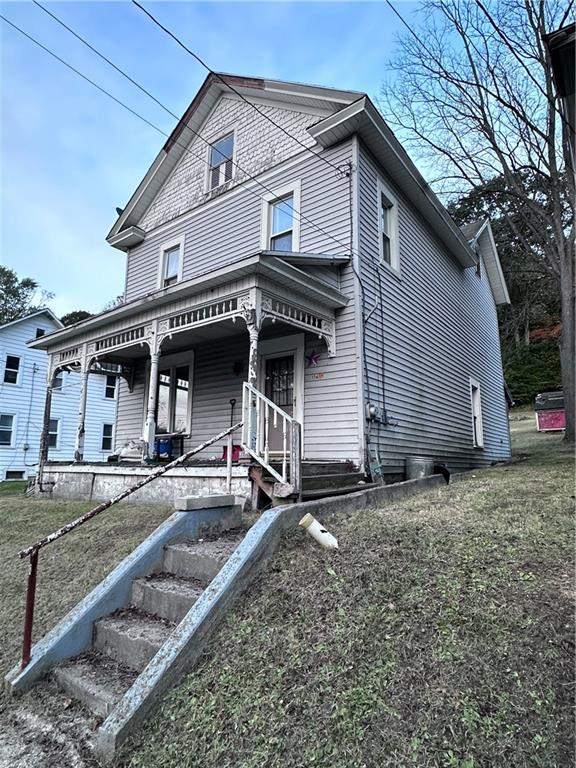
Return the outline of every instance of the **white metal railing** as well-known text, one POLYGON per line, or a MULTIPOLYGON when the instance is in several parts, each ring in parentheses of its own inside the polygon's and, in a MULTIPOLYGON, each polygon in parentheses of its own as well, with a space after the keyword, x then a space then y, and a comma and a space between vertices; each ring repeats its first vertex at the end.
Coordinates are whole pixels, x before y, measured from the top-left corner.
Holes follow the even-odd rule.
POLYGON ((301 424, 246 381, 243 385, 243 416, 242 447, 270 473, 278 482, 291 485, 294 493, 299 493, 301 489, 301 424), (270 441, 272 430, 281 430, 277 433, 281 440, 281 448, 271 448, 270 441), (281 465, 281 472, 271 465, 275 458, 281 465))

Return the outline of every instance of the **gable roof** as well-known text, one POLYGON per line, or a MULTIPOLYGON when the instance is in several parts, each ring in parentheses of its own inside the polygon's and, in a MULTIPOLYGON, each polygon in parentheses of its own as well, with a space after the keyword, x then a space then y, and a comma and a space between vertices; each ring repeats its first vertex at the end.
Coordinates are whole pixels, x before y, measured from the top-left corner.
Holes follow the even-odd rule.
POLYGON ((489 218, 485 218, 468 224, 461 227, 461 231, 468 240, 473 250, 478 251, 483 259, 488 279, 496 305, 510 304, 510 300, 496 245, 492 231, 489 218))
POLYGON ((64 328, 64 325, 49 308, 44 308, 25 316, 9 322, 4 324, 0 326, 0 331, 8 327, 22 322, 41 315, 47 315, 56 325, 58 330, 64 328))
POLYGON ((355 134, 360 137, 400 189, 429 224, 443 244, 464 268, 475 266, 476 260, 464 236, 413 162, 366 93, 288 82, 215 73, 208 76, 168 139, 107 236, 108 243, 123 250, 144 240, 145 233, 137 224, 186 150, 195 133, 201 126, 223 93, 237 91, 248 99, 258 97, 279 100, 287 106, 314 108, 320 116, 308 131, 321 147, 329 147, 355 134))
POLYGON ((196 95, 173 130, 137 188, 114 224, 106 238, 110 244, 127 247, 142 239, 143 232, 137 230, 137 224, 186 151, 190 143, 222 95, 239 93, 247 99, 264 98, 280 101, 288 107, 305 107, 321 111, 324 115, 333 113, 364 94, 357 92, 262 78, 245 77, 223 73, 212 73, 206 78, 196 95))

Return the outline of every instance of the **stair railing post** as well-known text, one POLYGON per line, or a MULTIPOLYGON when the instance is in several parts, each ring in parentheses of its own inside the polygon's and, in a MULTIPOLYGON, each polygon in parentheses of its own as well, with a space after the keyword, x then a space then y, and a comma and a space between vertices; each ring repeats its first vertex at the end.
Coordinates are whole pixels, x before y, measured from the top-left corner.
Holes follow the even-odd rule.
POLYGON ((295 493, 299 494, 297 499, 301 500, 302 485, 301 470, 301 426, 299 422, 293 420, 291 427, 290 464, 290 481, 295 493))
POLYGON ((227 464, 226 487, 226 491, 229 496, 231 494, 232 486, 232 463, 233 441, 233 433, 230 433, 227 438, 227 464))
POLYGON ((34 548, 29 557, 30 568, 28 577, 24 626, 22 652, 21 669, 24 669, 29 663, 31 656, 32 632, 34 615, 38 557, 39 550, 34 548))

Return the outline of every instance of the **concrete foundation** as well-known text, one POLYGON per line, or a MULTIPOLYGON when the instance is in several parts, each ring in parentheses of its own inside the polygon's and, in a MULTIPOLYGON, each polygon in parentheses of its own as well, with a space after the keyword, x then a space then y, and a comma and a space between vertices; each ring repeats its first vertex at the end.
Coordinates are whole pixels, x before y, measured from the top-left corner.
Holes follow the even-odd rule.
MULTIPOLYGON (((44 469, 43 482, 47 488, 51 488, 51 496, 68 499, 104 501, 119 493, 153 472, 158 467, 103 465, 48 465, 44 469)), ((213 467, 181 467, 171 470, 151 483, 127 497, 127 503, 173 502, 177 497, 208 496, 227 493, 226 466, 215 466, 213 467)), ((251 487, 247 467, 236 466, 232 468, 232 496, 250 497, 251 487)))

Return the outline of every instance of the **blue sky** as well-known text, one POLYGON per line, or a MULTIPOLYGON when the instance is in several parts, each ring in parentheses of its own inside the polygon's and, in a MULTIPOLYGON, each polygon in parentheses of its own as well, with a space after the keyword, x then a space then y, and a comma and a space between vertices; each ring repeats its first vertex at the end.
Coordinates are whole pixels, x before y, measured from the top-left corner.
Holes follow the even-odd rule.
MULTIPOLYGON (((30 276, 56 295, 51 305, 58 315, 78 308, 96 312, 123 290, 125 254, 108 246, 104 239, 115 218, 115 206, 124 206, 165 139, 72 73, 0 20, 1 152, 1 263, 15 270, 20 277, 30 276)), ((385 2, 256 2, 172 2, 150 3, 142 2, 216 70, 360 90, 377 97, 401 25, 385 2)), ((183 112, 206 76, 205 70, 129 2, 58 2, 45 5, 178 115, 183 112)), ((1 2, 1 13, 168 133, 176 122, 31 2, 1 2)), ((412 23, 418 2, 394 2, 406 20, 412 23)))

